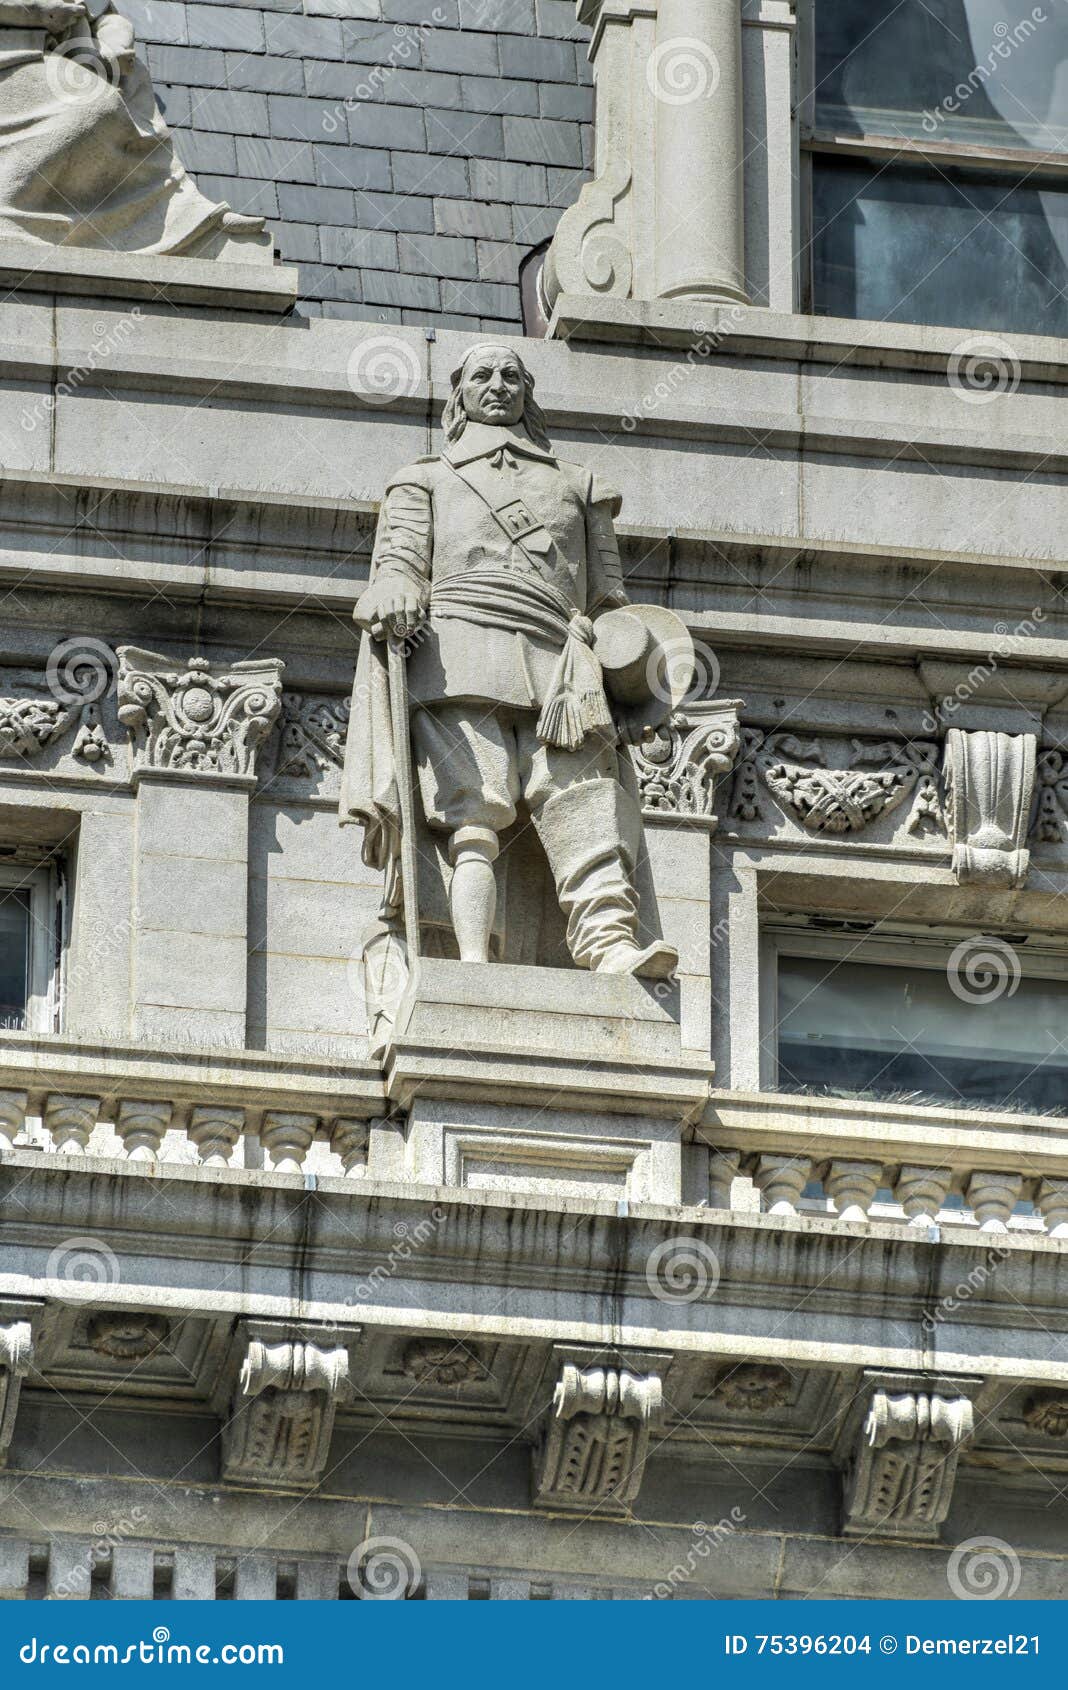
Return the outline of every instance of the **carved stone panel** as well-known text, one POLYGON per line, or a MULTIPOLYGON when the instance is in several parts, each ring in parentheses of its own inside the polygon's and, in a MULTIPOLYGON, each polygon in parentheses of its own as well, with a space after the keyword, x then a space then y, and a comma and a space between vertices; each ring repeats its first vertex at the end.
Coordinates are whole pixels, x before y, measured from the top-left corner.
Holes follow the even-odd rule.
POLYGON ((192 659, 185 669, 174 667, 170 659, 130 647, 119 648, 119 717, 133 737, 136 774, 167 772, 222 775, 249 780, 255 777, 257 754, 277 718, 280 706, 282 663, 276 659, 237 663, 230 666, 211 665, 206 659, 192 659))
POLYGON ((856 738, 841 742, 822 738, 805 739, 784 731, 764 737, 755 730, 746 729, 729 810, 735 820, 752 821, 762 817, 760 790, 766 787, 792 819, 809 833, 832 835, 855 834, 912 799, 906 830, 916 833, 943 825, 938 789, 938 747, 932 742, 869 741, 856 738))

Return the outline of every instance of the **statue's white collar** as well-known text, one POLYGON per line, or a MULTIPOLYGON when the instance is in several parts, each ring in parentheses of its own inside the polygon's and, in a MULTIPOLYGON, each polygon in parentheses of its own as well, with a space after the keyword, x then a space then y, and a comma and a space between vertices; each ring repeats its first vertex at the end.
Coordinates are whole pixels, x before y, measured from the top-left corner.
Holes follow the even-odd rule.
POLYGON ((482 457, 494 454, 505 448, 517 453, 551 463, 556 463, 555 454, 536 445, 520 425, 513 428, 472 422, 467 425, 462 436, 444 449, 443 453, 454 465, 461 466, 482 457))

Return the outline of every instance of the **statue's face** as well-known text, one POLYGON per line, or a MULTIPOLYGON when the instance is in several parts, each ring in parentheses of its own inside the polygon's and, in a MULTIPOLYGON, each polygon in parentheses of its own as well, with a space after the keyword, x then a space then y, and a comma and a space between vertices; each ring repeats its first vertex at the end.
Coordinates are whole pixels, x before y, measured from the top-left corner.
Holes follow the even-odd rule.
POLYGON ((522 419, 525 402, 525 385, 522 370, 515 355, 504 348, 481 353, 468 364, 464 371, 461 387, 464 408, 470 421, 501 426, 514 425, 522 419))

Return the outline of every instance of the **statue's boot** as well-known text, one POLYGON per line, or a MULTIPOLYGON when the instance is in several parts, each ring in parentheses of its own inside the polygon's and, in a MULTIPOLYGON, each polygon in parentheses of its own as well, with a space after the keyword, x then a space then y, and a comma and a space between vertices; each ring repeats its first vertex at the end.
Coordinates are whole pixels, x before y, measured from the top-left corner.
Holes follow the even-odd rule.
POLYGON ((616 782, 606 777, 580 782, 552 796, 532 816, 553 874, 560 906, 567 919, 567 945, 576 964, 593 972, 637 975, 662 980, 678 970, 678 953, 662 942, 641 946, 638 940, 639 906, 633 878, 635 825, 628 815, 629 799, 616 782))

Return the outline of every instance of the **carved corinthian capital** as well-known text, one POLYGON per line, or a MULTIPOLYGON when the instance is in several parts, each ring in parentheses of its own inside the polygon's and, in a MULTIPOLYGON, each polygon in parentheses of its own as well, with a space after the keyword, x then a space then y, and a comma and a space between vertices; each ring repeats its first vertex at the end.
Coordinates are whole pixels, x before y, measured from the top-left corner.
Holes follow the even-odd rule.
POLYGON ((640 1490, 651 1429, 660 1422, 663 1411, 662 1381, 659 1375, 637 1376, 623 1367, 579 1366, 565 1362, 555 1390, 552 1410, 536 1476, 537 1502, 554 1508, 623 1513, 640 1490))
POLYGON ((733 769, 742 740, 738 716, 740 700, 718 700, 687 705, 673 714, 669 722, 653 736, 634 749, 632 754, 640 791, 642 809, 647 816, 697 822, 713 831, 719 821, 713 810, 718 782, 733 769))
POLYGON ((1028 872, 1029 854, 1026 844, 1036 771, 1037 740, 1035 735, 951 729, 946 736, 946 781, 953 853, 952 868, 959 883, 1004 886, 1021 886, 1028 872))
POLYGON ((14 1431, 22 1380, 33 1360, 32 1330, 29 1321, 17 1320, 0 1326, 0 1467, 5 1463, 14 1431))
POLYGON ((909 1388, 895 1380, 875 1389, 851 1450, 846 1451, 843 1530, 846 1535, 878 1534, 916 1539, 935 1539, 948 1513, 960 1454, 974 1432, 974 1410, 969 1398, 946 1389, 909 1388))
POLYGON ((282 663, 274 659, 215 666, 203 659, 193 659, 183 671, 167 658, 130 647, 119 648, 119 717, 133 737, 136 777, 151 773, 224 776, 249 781, 255 779, 257 754, 280 712, 282 663))
POLYGON ((289 1488, 312 1488, 319 1482, 326 1464, 337 1404, 347 1398, 350 1388, 350 1364, 347 1346, 330 1341, 315 1342, 306 1337, 287 1338, 263 1323, 243 1327, 239 1341, 245 1347, 236 1391, 223 1433, 223 1477, 227 1482, 289 1488))

